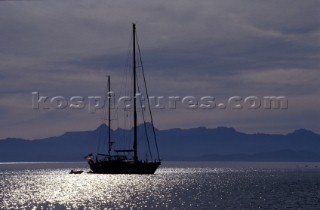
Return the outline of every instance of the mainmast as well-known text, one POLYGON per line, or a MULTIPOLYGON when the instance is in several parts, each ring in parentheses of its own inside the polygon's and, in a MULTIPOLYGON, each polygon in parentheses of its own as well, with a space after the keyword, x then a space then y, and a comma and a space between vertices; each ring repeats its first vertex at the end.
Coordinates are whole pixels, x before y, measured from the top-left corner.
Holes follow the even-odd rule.
POLYGON ((135 45, 136 41, 135 40, 136 32, 136 28, 134 22, 133 24, 133 100, 134 118, 134 141, 133 145, 134 153, 134 158, 133 156, 134 161, 138 161, 137 150, 137 118, 136 101, 136 52, 135 45))

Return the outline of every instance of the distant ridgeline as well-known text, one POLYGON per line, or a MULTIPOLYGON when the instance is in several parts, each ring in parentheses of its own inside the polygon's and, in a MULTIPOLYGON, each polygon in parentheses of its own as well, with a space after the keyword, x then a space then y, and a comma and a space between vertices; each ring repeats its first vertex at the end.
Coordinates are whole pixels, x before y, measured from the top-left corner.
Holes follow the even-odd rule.
MULTIPOLYGON (((308 130, 300 129, 286 135, 256 134, 247 134, 238 132, 232 128, 220 127, 213 129, 198 127, 200 128, 183 129, 156 130, 158 138, 159 150, 164 161, 169 160, 183 160, 206 161, 214 160, 219 161, 320 161, 320 135, 308 130)), ((0 140, 0 162, 26 161, 82 161, 85 154, 97 152, 98 136, 102 133, 107 133, 107 126, 103 124, 94 131, 68 132, 60 136, 34 140, 28 140, 11 138, 0 140)), ((115 135, 119 132, 129 132, 131 131, 118 129, 112 133, 115 135)), ((137 132, 144 127, 140 125, 137 132)))

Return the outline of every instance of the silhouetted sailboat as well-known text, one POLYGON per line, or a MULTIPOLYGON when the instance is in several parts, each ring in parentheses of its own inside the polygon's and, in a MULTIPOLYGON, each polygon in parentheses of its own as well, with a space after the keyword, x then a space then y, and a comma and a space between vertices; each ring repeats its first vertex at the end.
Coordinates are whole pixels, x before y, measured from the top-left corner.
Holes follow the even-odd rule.
MULTIPOLYGON (((149 101, 148 101, 151 123, 152 130, 154 135, 155 144, 157 152, 157 159, 153 160, 142 160, 138 158, 138 137, 137 120, 137 97, 136 99, 137 91, 137 75, 136 71, 137 67, 136 62, 136 28, 134 23, 133 26, 133 64, 132 70, 133 72, 133 148, 131 149, 112 150, 112 146, 114 142, 111 142, 111 126, 110 101, 111 97, 110 92, 110 76, 108 76, 108 142, 108 149, 107 154, 97 154, 95 159, 91 153, 84 158, 88 161, 89 166, 93 173, 106 174, 154 174, 156 170, 161 163, 158 150, 155 133, 155 129, 153 125, 153 121, 149 101)), ((144 82, 147 96, 148 95, 144 75, 143 71, 142 73, 144 82)), ((139 49, 139 55, 140 53, 140 47, 139 49)))

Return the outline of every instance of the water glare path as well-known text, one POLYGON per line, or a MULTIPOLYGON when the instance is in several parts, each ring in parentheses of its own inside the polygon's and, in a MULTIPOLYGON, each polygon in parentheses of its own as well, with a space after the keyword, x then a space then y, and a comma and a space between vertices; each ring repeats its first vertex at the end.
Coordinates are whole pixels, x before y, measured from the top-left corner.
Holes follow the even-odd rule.
POLYGON ((123 175, 73 174, 68 174, 71 168, 49 169, 8 169, 0 171, 0 209, 7 209, 80 209, 152 209, 177 208, 182 209, 243 208, 295 208, 301 206, 315 207, 319 204, 320 186, 319 170, 309 171, 278 169, 222 168, 206 167, 162 167, 153 175, 123 175))

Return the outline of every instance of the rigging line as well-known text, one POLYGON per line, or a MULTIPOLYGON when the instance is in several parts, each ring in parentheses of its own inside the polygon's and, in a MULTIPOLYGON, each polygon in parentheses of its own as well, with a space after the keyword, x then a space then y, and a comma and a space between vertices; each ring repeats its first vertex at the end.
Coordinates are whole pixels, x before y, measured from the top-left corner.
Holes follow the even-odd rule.
MULTIPOLYGON (((120 90, 120 96, 128 94, 126 92, 128 80, 129 59, 131 54, 130 47, 132 42, 132 38, 130 35, 130 40, 127 50, 128 48, 128 52, 125 61, 124 73, 122 79, 120 90)), ((117 127, 119 128, 121 123, 119 119, 121 118, 121 115, 123 115, 123 119, 124 119, 123 123, 123 127, 126 128, 126 123, 125 125, 126 119, 125 120, 126 114, 124 110, 119 110, 119 109, 118 105, 116 108, 117 122, 117 127), (121 112, 124 111, 123 113, 121 112)), ((119 139, 123 139, 123 140, 127 139, 125 132, 123 130, 118 134, 119 139)))
MULTIPOLYGON (((149 153, 151 160, 153 159, 151 151, 150 143, 148 134, 148 130, 147 129, 145 117, 142 102, 142 94, 139 101, 140 102, 141 110, 142 117, 144 125, 144 127, 147 143, 149 153)), ((138 92, 140 92, 139 82, 137 82, 138 92)), ((138 78, 137 79, 138 81, 138 78)))
MULTIPOLYGON (((148 151, 147 153, 146 151, 146 157, 149 152, 149 154, 152 161, 153 157, 152 155, 149 137, 146 120, 145 111, 145 107, 143 107, 142 91, 143 91, 139 84, 140 84, 139 80, 142 76, 141 69, 141 65, 139 65, 141 63, 138 63, 138 66, 136 73, 138 74, 136 78, 137 80, 137 85, 138 93, 142 94, 141 95, 139 102, 140 102, 141 111, 141 115, 142 117, 146 140, 145 143, 146 143, 146 147, 148 151), (141 88, 141 92, 140 90, 141 88)), ((139 54, 138 56, 140 56, 139 54)), ((137 37, 137 34, 136 35, 137 37)), ((145 93, 145 90, 144 91, 145 93)))
POLYGON ((100 138, 100 129, 98 132, 98 142, 96 152, 97 155, 99 152, 100 138))
MULTIPOLYGON (((131 54, 131 50, 129 50, 127 60, 126 68, 125 81, 125 85, 123 93, 126 97, 128 94, 128 89, 130 89, 126 86, 128 86, 129 75, 128 77, 130 65, 129 63, 129 59, 131 54)), ((122 111, 123 113, 123 128, 126 129, 129 127, 127 121, 128 123, 127 117, 128 115, 125 109, 125 107, 124 106, 122 111)), ((128 135, 126 131, 124 129, 123 132, 123 138, 122 145, 120 146, 124 147, 127 146, 126 143, 126 141, 129 142, 128 139, 128 135)), ((130 46, 132 42, 132 40, 131 39, 130 46)))
MULTIPOLYGON (((106 145, 104 139, 103 127, 100 126, 104 125, 104 121, 106 120, 106 108, 103 109, 102 118, 102 123, 99 127, 98 136, 97 153, 98 154, 101 148, 102 146, 102 148, 106 148, 106 145)), ((104 104, 106 99, 107 93, 107 88, 106 89, 104 101, 104 104)), ((106 86, 107 87, 107 83, 106 86)), ((104 151, 103 149, 102 151, 104 151)))
MULTIPOLYGON (((101 137, 100 139, 101 135, 101 131, 102 133, 101 128, 100 130, 99 128, 98 135, 98 140, 97 149, 97 153, 96 154, 100 153, 99 152, 99 150, 101 142, 101 137)), ((100 126, 98 127, 100 128, 100 126)))
POLYGON ((138 36, 136 36, 137 43, 139 55, 139 59, 141 64, 141 69, 142 73, 145 86, 146 94, 148 101, 147 99, 148 103, 148 106, 150 114, 151 126, 152 124, 152 129, 154 136, 156 148, 157 152, 158 160, 160 160, 160 157, 158 147, 156 135, 154 126, 153 122, 153 118, 152 114, 151 109, 149 98, 148 91, 147 87, 144 73, 144 69, 141 56, 141 52, 139 42, 138 40, 138 36))
MULTIPOLYGON (((132 63, 130 62, 129 61, 130 56, 132 56, 131 46, 133 43, 133 36, 131 36, 131 41, 129 46, 128 61, 127 66, 126 81, 125 86, 126 84, 125 91, 125 96, 132 96, 133 90, 132 85, 133 87, 133 81, 131 78, 131 71, 129 71, 132 67, 132 63)), ((131 107, 130 109, 126 109, 125 106, 123 110, 124 116, 124 128, 128 130, 129 131, 124 133, 126 133, 126 137, 127 143, 126 145, 129 149, 131 141, 130 140, 130 139, 132 135, 132 129, 133 125, 131 124, 134 123, 130 120, 128 120, 133 118, 132 113, 133 113, 131 107)))
MULTIPOLYGON (((110 84, 109 83, 108 79, 107 80, 106 89, 104 103, 104 121, 108 120, 106 119, 111 120, 111 113, 107 118, 107 107, 109 110, 109 108, 111 104, 109 103, 108 104, 108 106, 105 106, 107 99, 108 101, 109 102, 110 93, 108 92, 110 91, 112 91, 108 88, 110 84)), ((108 135, 110 138, 108 140, 109 142, 111 137, 111 133, 110 135, 109 133, 111 130, 111 128, 109 128, 110 124, 108 124, 108 131, 108 135)), ((106 151, 108 151, 110 146, 109 144, 108 147, 106 151)), ((106 75, 107 77, 108 78, 108 75, 106 75)), ((104 144, 103 147, 105 146, 104 144)))

